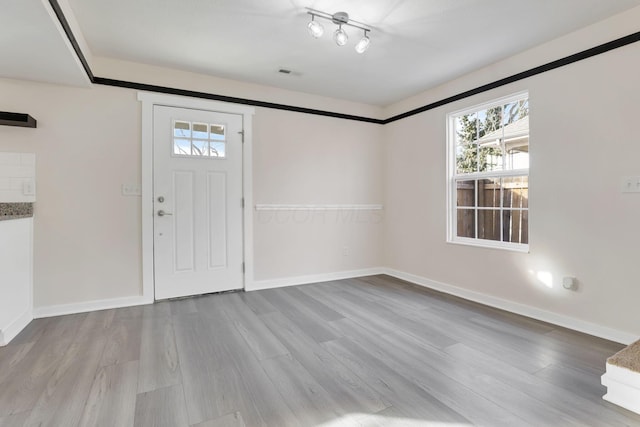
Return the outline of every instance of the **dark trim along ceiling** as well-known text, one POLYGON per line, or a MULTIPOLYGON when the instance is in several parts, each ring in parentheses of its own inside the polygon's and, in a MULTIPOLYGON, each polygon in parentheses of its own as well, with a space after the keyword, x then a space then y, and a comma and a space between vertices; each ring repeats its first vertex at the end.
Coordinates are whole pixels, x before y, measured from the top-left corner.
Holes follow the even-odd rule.
POLYGON ((635 33, 530 69, 443 99, 386 119, 378 119, 288 105, 255 100, 161 86, 118 80, 94 76, 57 0, 48 0, 52 7, 57 17, 87 74, 92 83, 96 84, 177 95, 228 102, 253 106, 317 115, 384 125, 399 120, 484 92, 546 72, 605 53, 612 50, 640 41, 640 32, 635 33))

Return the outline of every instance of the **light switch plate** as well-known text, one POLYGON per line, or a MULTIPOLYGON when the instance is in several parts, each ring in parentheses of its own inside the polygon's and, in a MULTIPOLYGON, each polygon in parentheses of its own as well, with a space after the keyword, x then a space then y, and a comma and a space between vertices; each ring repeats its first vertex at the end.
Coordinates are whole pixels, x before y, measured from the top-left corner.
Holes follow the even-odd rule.
POLYGON ((26 196, 34 196, 35 194, 35 184, 33 181, 29 180, 25 180, 23 183, 23 195, 26 196))
POLYGON ((621 185, 621 193, 640 193, 640 176, 626 176, 628 177, 623 177, 621 185))
POLYGON ((125 196, 140 196, 141 194, 141 190, 140 185, 136 184, 122 184, 122 195, 125 196))

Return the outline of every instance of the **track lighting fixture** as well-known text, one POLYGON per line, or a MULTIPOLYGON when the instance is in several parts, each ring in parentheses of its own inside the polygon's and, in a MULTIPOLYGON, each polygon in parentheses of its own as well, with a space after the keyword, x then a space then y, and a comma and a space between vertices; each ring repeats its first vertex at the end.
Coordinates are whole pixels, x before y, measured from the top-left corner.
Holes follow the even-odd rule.
POLYGON ((348 42, 348 35, 343 26, 347 26, 356 28, 362 30, 364 34, 355 47, 356 52, 360 54, 364 53, 369 48, 370 40, 367 33, 371 31, 371 28, 365 24, 352 20, 346 12, 339 12, 332 14, 312 9, 307 9, 311 19, 307 26, 309 32, 314 38, 318 38, 322 36, 324 32, 324 28, 320 23, 315 20, 315 17, 329 20, 338 26, 333 35, 333 39, 338 46, 345 46, 348 42))

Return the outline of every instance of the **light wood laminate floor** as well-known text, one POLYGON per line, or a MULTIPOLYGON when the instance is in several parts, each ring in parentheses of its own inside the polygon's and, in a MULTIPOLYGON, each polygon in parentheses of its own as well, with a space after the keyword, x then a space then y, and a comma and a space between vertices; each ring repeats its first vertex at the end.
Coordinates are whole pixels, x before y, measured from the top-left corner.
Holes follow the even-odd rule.
POLYGON ((386 276, 370 277, 256 292, 210 295, 135 307, 35 320, 9 345, 0 349, 0 426, 198 426, 202 427, 245 426, 419 426, 448 427, 474 425, 500 426, 640 426, 640 416, 601 400, 606 389, 599 383, 607 358, 623 346, 420 288, 386 276))

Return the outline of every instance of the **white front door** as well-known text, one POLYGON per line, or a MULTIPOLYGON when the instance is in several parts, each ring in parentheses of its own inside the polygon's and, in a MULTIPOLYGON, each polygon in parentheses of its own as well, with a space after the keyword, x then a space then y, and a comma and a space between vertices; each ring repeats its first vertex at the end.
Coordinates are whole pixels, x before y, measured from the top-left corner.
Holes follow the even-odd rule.
POLYGON ((243 288, 243 272, 242 115, 155 105, 153 111, 154 247, 155 299, 163 299, 243 288))

